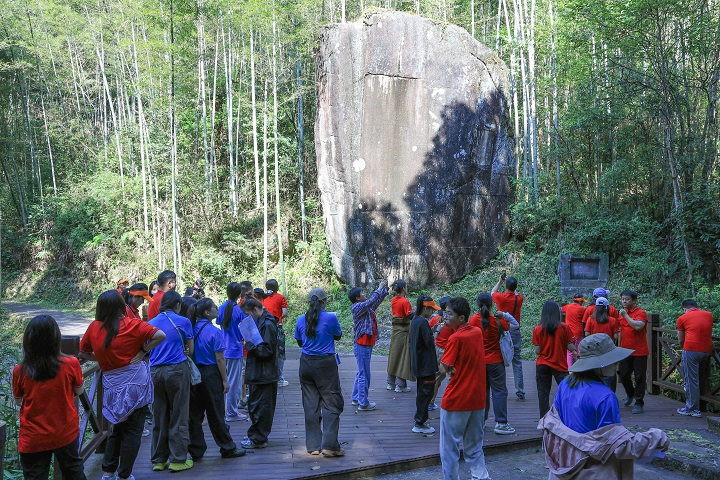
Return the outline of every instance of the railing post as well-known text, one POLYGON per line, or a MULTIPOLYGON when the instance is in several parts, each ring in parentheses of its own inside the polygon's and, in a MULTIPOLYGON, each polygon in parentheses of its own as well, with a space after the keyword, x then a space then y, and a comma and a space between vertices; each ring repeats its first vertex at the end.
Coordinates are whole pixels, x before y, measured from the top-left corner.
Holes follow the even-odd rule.
POLYGON ((649 361, 647 367, 647 387, 648 393, 655 395, 660 394, 660 387, 655 383, 658 379, 661 367, 662 355, 662 350, 659 345, 659 333, 655 330, 660 327, 660 314, 651 312, 646 334, 647 338, 649 351, 649 361))
POLYGON ((4 472, 4 461, 5 449, 7 437, 7 429, 5 421, 0 421, 0 472, 4 472))
POLYGON ((700 400, 700 410, 704 412, 707 411, 707 402, 701 398, 708 393, 711 389, 710 374, 711 376, 711 363, 712 357, 708 357, 705 361, 701 362, 699 366, 700 400))

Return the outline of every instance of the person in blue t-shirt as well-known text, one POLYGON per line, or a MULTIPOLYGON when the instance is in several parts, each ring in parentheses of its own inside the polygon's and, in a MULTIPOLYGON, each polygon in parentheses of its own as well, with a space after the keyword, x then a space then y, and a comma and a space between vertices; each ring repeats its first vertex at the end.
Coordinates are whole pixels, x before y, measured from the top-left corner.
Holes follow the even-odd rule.
POLYGON ((297 321, 294 336, 298 344, 302 349, 299 372, 305 421, 306 447, 309 454, 330 457, 344 456, 344 452, 338 440, 339 420, 344 408, 344 401, 341 390, 334 342, 341 339, 342 331, 336 314, 325 311, 327 296, 326 292, 319 288, 313 288, 308 297, 309 307, 306 314, 300 316, 297 321))
POLYGON ((226 291, 228 299, 219 307, 216 322, 221 328, 225 348, 224 352, 229 388, 226 397, 226 405, 225 422, 247 420, 247 416, 238 411, 238 406, 244 397, 243 376, 244 351, 242 338, 238 326, 240 322, 245 316, 238 304, 239 299, 244 299, 247 288, 236 282, 232 282, 227 285, 226 291))
POLYGON ((235 458, 245 455, 245 451, 237 447, 230 434, 225 418, 224 396, 229 390, 224 354, 225 346, 222 332, 210 322, 218 317, 218 308, 210 298, 203 298, 197 302, 193 318, 193 330, 195 341, 193 359, 197 366, 202 378, 202 382, 191 387, 190 404, 190 420, 189 427, 190 437, 189 452, 193 460, 202 458, 207 449, 202 423, 206 414, 210 430, 223 458, 235 458))
POLYGON ((633 350, 616 347, 611 339, 605 334, 594 334, 583 339, 580 344, 580 358, 569 368, 570 374, 566 379, 561 382, 554 400, 554 405, 558 412, 561 420, 569 428, 579 433, 586 433, 607 425, 617 424, 621 423, 618 399, 614 393, 605 382, 604 378, 614 373, 614 368, 619 361, 631 355, 633 350))
POLYGON ((191 382, 190 369, 186 361, 186 355, 191 355, 194 349, 193 332, 190 320, 177 314, 182 304, 180 294, 172 290, 165 293, 161 301, 160 313, 148 323, 164 331, 167 340, 150 351, 150 367, 154 388, 152 444, 151 449, 151 461, 156 472, 168 468, 172 471, 182 471, 193 467, 193 461, 187 458, 187 450, 190 439, 188 433, 189 411, 189 401, 191 382))

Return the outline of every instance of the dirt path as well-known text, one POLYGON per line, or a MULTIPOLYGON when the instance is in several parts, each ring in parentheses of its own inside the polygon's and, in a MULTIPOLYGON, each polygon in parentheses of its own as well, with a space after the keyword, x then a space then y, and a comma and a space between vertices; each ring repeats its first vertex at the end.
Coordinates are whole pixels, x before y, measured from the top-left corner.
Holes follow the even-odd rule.
POLYGON ((30 318, 42 314, 51 315, 57 322, 63 335, 83 335, 92 319, 92 318, 45 308, 37 305, 14 302, 2 302, 2 306, 8 310, 13 314, 30 318))

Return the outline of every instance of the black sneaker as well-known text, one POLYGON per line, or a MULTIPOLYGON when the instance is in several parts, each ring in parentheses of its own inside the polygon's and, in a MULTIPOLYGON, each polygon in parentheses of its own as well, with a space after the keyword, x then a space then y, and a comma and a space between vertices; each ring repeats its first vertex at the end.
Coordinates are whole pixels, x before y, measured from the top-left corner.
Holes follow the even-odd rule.
POLYGON ((221 457, 227 459, 232 458, 236 458, 244 456, 246 453, 246 451, 242 449, 234 448, 236 449, 232 450, 221 453, 221 457))

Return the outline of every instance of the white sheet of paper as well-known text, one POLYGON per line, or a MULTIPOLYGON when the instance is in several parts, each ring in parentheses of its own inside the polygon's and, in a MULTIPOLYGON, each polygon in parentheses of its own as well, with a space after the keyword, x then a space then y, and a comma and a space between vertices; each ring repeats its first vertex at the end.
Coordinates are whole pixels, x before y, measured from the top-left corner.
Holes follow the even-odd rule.
POLYGON ((242 336, 245 341, 249 341, 255 345, 258 345, 264 342, 260 334, 256 324, 252 316, 249 315, 239 322, 239 329, 242 336))

